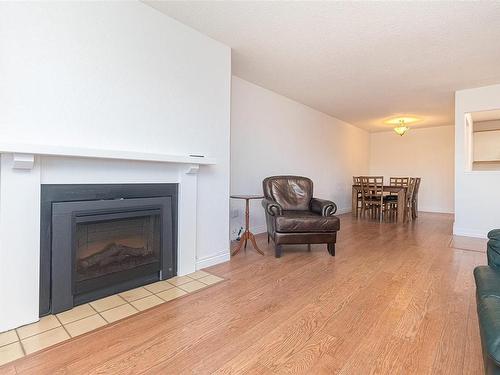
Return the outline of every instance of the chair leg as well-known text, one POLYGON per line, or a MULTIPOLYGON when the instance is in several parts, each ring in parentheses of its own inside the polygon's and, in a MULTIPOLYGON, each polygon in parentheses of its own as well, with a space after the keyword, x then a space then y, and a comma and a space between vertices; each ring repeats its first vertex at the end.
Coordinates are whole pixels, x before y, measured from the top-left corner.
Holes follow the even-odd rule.
POLYGON ((329 253, 331 256, 335 256, 335 243, 328 243, 327 245, 327 249, 329 253))
POLYGON ((308 246, 308 250, 310 253, 311 249, 311 244, 306 245, 308 246))
POLYGON ((267 242, 270 243, 270 236, 268 232, 267 237, 267 242))
POLYGON ((282 249, 282 245, 275 245, 275 256, 276 258, 280 258, 281 257, 282 249))

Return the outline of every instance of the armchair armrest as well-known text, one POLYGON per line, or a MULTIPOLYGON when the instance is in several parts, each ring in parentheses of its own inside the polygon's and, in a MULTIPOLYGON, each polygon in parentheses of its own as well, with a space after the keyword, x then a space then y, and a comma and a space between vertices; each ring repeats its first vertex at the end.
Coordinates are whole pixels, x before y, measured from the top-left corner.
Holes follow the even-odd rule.
POLYGON ((312 198, 310 202, 310 210, 314 212, 323 216, 331 216, 335 214, 337 210, 337 207, 335 203, 331 201, 316 198, 312 198))
POLYGON ((275 216, 282 215, 282 207, 275 201, 265 198, 262 201, 262 205, 265 209, 268 214, 272 216, 275 216))

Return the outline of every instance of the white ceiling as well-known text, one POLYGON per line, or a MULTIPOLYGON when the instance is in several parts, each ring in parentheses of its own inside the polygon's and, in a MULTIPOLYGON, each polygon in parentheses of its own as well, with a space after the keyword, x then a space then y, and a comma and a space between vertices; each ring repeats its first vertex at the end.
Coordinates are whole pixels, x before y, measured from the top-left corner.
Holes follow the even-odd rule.
POLYGON ((382 120, 397 114, 414 115, 425 120, 411 127, 448 125, 454 123, 454 90, 500 83, 500 2, 280 2, 146 1, 149 5, 231 47, 233 74, 326 113, 371 131, 384 130, 391 126, 383 124, 382 120))

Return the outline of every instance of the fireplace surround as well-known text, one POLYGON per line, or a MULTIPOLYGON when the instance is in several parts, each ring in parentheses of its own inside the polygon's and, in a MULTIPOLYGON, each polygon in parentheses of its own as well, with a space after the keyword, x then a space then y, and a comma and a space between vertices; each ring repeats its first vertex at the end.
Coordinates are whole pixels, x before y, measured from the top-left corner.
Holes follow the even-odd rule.
POLYGON ((177 274, 177 204, 178 186, 174 183, 152 184, 44 184, 41 188, 40 316, 63 311, 80 304, 152 282, 169 278, 177 274))

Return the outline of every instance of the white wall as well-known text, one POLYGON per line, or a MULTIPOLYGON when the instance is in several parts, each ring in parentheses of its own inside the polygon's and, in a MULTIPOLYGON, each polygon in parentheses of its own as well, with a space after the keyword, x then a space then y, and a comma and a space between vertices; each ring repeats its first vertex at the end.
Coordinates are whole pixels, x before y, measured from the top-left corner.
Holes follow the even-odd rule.
POLYGON ((417 129, 410 129, 402 138, 393 131, 372 133, 370 139, 370 175, 383 175, 388 184, 390 177, 422 177, 419 193, 419 211, 454 213, 454 126, 448 126, 417 129))
MULTIPOLYGON (((198 180, 196 251, 199 264, 207 265, 229 259, 229 168, 231 60, 229 48, 185 26, 140 2, 1 2, 0 8, 0 139, 4 141, 154 152, 170 154, 202 154, 217 158, 217 165, 201 168, 198 180)), ((10 297, 26 300, 28 291, 37 299, 38 293, 31 283, 29 288, 16 290, 2 281, 0 288, 0 300, 15 303, 10 297)), ((0 308, 9 318, 1 317, 0 331, 14 321, 26 321, 32 312, 22 315, 22 306, 18 306, 19 317, 10 305, 8 312, 0 308)), ((0 270, 5 276, 9 261, 9 249, 0 247, 0 270)), ((18 278, 33 276, 32 265, 18 271, 18 278)), ((35 265, 38 261, 36 249, 26 249, 35 265)), ((0 196, 0 208, 9 203, 4 196, 0 196)), ((15 172, 21 183, 23 174, 15 172)))
POLYGON ((13 2, 0 5, 0 139, 31 143, 42 143, 178 154, 203 154, 217 158, 217 166, 202 168, 199 178, 198 256, 202 258, 228 251, 229 136, 230 116, 230 49, 139 2, 13 2))
MULTIPOLYGON (((270 175, 293 174, 310 177, 314 183, 314 196, 335 201, 339 209, 339 213, 350 211, 352 175, 368 173, 369 134, 365 131, 265 89, 233 76, 231 101, 231 194, 262 194, 262 180, 270 175)), ((265 232, 265 216, 259 200, 251 202, 251 226, 255 232, 265 232)), ((231 200, 231 207, 239 209, 239 216, 231 221, 231 229, 238 228, 244 221, 243 209, 245 201, 231 200)))
POLYGON ((485 237, 489 230, 500 227, 500 204, 497 198, 497 192, 500 185, 500 171, 469 171, 467 167, 467 153, 465 131, 465 114, 470 112, 500 109, 500 84, 484 87, 457 91, 455 95, 455 214, 454 233, 458 235, 485 237))

